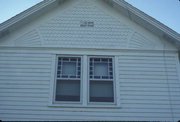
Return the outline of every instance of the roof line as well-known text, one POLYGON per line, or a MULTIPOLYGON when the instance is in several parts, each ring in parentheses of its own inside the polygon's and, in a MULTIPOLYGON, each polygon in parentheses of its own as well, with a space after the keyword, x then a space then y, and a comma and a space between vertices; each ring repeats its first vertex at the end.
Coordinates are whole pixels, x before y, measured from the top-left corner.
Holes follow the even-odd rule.
MULTIPOLYGON (((35 17, 46 12, 48 10, 45 10, 46 8, 50 6, 57 1, 59 0, 45 0, 37 4, 22 12, 11 18, 4 22, 0 24, 0 38, 3 37, 3 36, 8 34, 12 31, 14 30, 12 28, 16 26, 16 27, 20 27, 18 26, 22 25, 22 23, 26 23, 30 21, 29 19, 28 21, 28 18, 35 17), (23 21, 26 20, 26 22, 23 21)), ((15 31, 15 28, 14 29, 15 31)))
POLYGON ((128 12, 124 14, 127 16, 133 21, 143 26, 147 29, 153 31, 151 32, 155 31, 155 34, 157 34, 155 30, 152 30, 156 28, 157 29, 160 31, 161 31, 160 36, 164 36, 164 34, 166 34, 172 38, 176 40, 180 41, 180 34, 179 34, 175 31, 165 25, 152 17, 143 12, 135 7, 128 3, 123 0, 113 0, 114 3, 112 4, 113 6, 114 7, 118 9, 118 7, 121 6, 122 8, 119 9, 123 9, 127 11, 128 12), (155 26, 153 28, 148 26, 143 25, 139 20, 142 20, 144 24, 147 23, 151 25, 151 26, 155 26), (116 4, 117 4, 120 6, 115 5, 116 4))
MULTIPOLYGON (((0 31, 1 31, 11 25, 15 23, 17 23, 15 22, 24 18, 37 11, 41 9, 50 3, 52 1, 50 1, 45 0, 33 6, 18 14, 4 22, 0 24, 0 31)), ((53 0, 52 0, 53 2, 55 1, 53 0)))

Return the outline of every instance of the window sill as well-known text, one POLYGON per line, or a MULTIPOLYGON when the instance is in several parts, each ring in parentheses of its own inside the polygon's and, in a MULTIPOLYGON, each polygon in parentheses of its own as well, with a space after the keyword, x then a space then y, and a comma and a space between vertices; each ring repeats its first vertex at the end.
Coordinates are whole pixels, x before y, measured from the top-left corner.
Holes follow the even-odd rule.
POLYGON ((92 104, 84 105, 76 103, 77 104, 49 104, 48 107, 54 107, 69 108, 108 108, 115 109, 119 109, 122 108, 118 105, 114 104, 102 104, 104 105, 100 104, 102 105, 98 104, 92 104))

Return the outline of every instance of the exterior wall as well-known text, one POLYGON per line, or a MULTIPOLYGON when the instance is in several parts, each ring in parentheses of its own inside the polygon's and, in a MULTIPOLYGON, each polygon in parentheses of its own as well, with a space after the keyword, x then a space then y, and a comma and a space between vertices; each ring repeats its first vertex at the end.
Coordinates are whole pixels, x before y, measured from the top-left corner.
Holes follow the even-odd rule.
POLYGON ((127 18, 123 16, 114 10, 105 3, 101 1, 87 0, 69 0, 59 7, 55 9, 33 22, 28 24, 16 32, 0 40, 0 119, 3 120, 86 120, 117 120, 128 121, 132 120, 137 121, 175 121, 179 120, 180 112, 180 102, 179 62, 176 48, 165 40, 160 39, 148 31, 133 23, 127 18), (118 69, 116 73, 117 79, 120 98, 120 108, 88 108, 52 107, 48 106, 50 93, 50 87, 53 81, 51 80, 53 60, 52 59, 56 54, 101 55, 109 55, 116 56, 117 62, 116 66, 118 69), (95 25, 94 28, 81 28, 79 23, 83 17, 83 20, 94 21, 95 25))
POLYGON ((177 54, 174 52, 167 52, 164 54, 160 51, 155 52, 151 51, 125 51, 121 50, 115 51, 100 51, 85 50, 81 51, 77 50, 41 49, 25 49, 1 48, 0 52, 0 118, 3 120, 123 120, 134 120, 143 121, 147 120, 156 121, 174 121, 179 119, 180 113, 180 106, 179 102, 180 98, 180 86, 178 78, 178 73, 177 54), (117 93, 120 94, 120 108, 90 108, 52 107, 48 106, 51 80, 51 71, 53 62, 52 57, 56 54, 101 55, 113 55, 118 57, 118 64, 116 64, 118 71, 116 74, 120 78, 116 81, 120 84, 117 86, 121 90, 117 93))

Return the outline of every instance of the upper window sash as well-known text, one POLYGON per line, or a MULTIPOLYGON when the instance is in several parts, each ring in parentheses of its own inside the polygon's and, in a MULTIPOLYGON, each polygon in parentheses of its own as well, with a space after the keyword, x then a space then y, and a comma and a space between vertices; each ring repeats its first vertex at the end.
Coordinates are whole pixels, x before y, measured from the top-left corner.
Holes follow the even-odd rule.
POLYGON ((79 57, 60 57, 59 55, 58 59, 57 70, 57 78, 60 79, 80 79, 81 77, 81 58, 79 57))
POLYGON ((89 60, 89 78, 92 79, 104 79, 108 80, 106 79, 112 80, 113 78, 113 62, 112 60, 114 59, 110 58, 96 57, 90 57, 89 60))

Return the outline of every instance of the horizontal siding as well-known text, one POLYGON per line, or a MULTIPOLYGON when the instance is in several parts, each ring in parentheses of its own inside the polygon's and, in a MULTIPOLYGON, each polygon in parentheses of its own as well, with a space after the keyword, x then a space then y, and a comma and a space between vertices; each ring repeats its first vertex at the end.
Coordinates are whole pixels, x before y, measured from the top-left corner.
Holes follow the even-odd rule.
MULTIPOLYGON (((17 114, 19 115, 13 114, 14 115, 9 115, 5 114, 7 115, 3 115, 2 119, 6 119, 15 121, 15 120, 19 121, 20 119, 18 118, 21 118, 21 121, 33 120, 36 121, 45 121, 49 120, 49 121, 53 120, 51 121, 57 121, 55 120, 60 121, 58 120, 63 121, 72 121, 76 120, 83 121, 90 121, 88 120, 95 121, 104 121, 102 120, 111 121, 120 121, 118 120, 125 121, 130 121, 141 120, 139 119, 146 121, 144 120, 158 121, 156 120, 163 121, 172 121, 172 119, 170 119, 167 117, 166 117, 163 119, 159 119, 155 117, 148 117, 150 118, 140 116, 138 117, 133 117, 125 116, 117 117, 101 116, 93 116, 93 117, 89 115, 83 117, 80 115, 67 115, 61 114, 54 116, 50 116, 49 114, 44 116, 36 115, 35 114, 31 115, 23 115, 17 114), (72 117, 69 117, 70 116, 72 117)), ((180 119, 178 118, 180 117, 176 117, 177 118, 176 120, 180 119)))
MULTIPOLYGON (((139 55, 135 55, 137 56, 131 55, 132 56, 126 55, 123 55, 119 56, 119 76, 121 101, 123 107, 127 109, 134 108, 141 109, 143 108, 147 110, 152 109, 158 109, 163 111, 164 109, 168 109, 172 111, 171 113, 171 117, 174 117, 174 120, 178 120, 179 111, 174 111, 174 108, 176 108, 180 105, 179 100, 180 102, 180 85, 178 81, 177 67, 176 60, 175 56, 158 56, 160 57, 155 56, 151 56, 151 57, 144 55, 145 56, 139 55)), ((160 116, 159 112, 156 114, 160 116)))
MULTIPOLYGON (((128 121, 132 120, 143 121, 149 120, 154 121, 172 121, 172 115, 176 121, 180 114, 180 86, 178 81, 177 68, 175 54, 171 53, 167 53, 164 61, 163 54, 155 52, 139 53, 129 51, 124 53, 123 51, 118 54, 118 70, 119 72, 117 81, 119 84, 120 92, 119 90, 121 107, 112 109, 110 108, 72 108, 50 107, 48 106, 51 74, 52 54, 53 50, 27 50, 5 49, 1 49, 0 52, 0 118, 3 120, 74 120, 117 120, 128 121), (71 118, 67 117, 71 115, 71 118)), ((86 53, 89 54, 89 51, 81 51, 82 54, 86 53)), ((54 53, 60 51, 54 49, 54 53)))

